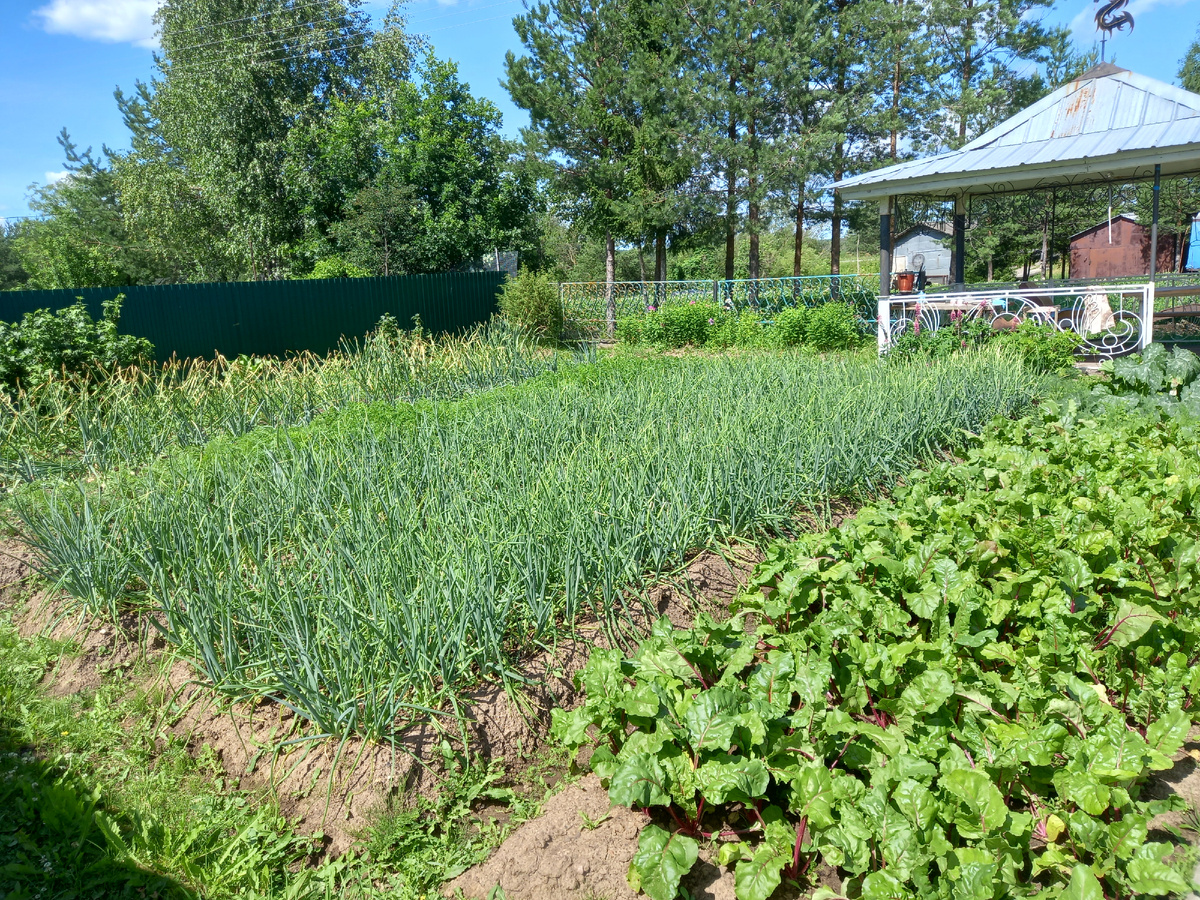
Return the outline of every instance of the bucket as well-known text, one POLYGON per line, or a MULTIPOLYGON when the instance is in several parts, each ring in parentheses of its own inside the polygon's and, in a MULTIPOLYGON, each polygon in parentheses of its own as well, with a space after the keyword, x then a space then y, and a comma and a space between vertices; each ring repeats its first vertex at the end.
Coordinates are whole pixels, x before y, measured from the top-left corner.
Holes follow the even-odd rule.
POLYGON ((910 271, 896 273, 897 293, 910 293, 914 290, 915 273, 910 271))

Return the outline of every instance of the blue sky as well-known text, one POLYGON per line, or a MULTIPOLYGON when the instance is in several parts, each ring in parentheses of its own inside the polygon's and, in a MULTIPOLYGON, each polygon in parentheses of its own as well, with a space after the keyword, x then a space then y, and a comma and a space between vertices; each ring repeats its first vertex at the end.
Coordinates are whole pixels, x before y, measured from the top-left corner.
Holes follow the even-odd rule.
MULTIPOLYGON (((153 30, 150 22, 157 0, 0 0, 0 173, 0 218, 27 213, 26 197, 30 183, 51 181, 64 165, 55 137, 64 124, 80 145, 125 147, 127 136, 111 94, 116 85, 131 89, 136 78, 148 79, 152 71, 153 30)), ((514 136, 527 119, 500 88, 505 51, 521 49, 510 20, 522 7, 522 0, 413 0, 407 7, 411 30, 427 34, 439 56, 457 61, 463 78, 477 94, 491 98, 504 113, 504 132, 514 136)), ((1137 21, 1134 33, 1118 33, 1110 45, 1109 57, 1124 67, 1173 83, 1179 62, 1200 26, 1200 0, 1132 0, 1128 8, 1137 21)), ((1070 25, 1080 47, 1090 47, 1095 37, 1091 0, 1061 0, 1048 17, 1052 23, 1070 25)), ((366 3, 367 11, 382 16, 384 3, 366 3)))

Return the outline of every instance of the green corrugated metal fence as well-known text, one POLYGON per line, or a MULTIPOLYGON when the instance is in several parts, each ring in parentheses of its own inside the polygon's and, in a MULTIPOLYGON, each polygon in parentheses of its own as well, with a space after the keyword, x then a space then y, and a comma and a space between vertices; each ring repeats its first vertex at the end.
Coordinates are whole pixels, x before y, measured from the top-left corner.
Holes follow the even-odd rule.
POLYGON ((25 312, 41 309, 62 309, 82 297, 93 318, 100 318, 102 302, 124 293, 120 331, 150 339, 160 362, 172 356, 197 357, 252 355, 284 355, 305 350, 323 354, 337 347, 340 339, 361 337, 373 328, 383 314, 390 313, 406 328, 417 314, 426 329, 439 333, 456 331, 486 321, 496 310, 504 273, 483 272, 339 279, 188 284, 6 292, 0 293, 0 321, 17 322, 25 312))

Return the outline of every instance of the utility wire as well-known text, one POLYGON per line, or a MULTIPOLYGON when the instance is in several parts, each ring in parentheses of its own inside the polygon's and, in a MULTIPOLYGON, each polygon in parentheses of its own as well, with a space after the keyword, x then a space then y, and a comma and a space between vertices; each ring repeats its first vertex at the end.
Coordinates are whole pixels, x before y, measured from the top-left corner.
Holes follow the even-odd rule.
MULTIPOLYGON (((274 12, 265 12, 239 18, 197 26, 191 28, 175 30, 173 34, 181 34, 218 27, 225 25, 252 20, 265 16, 277 14, 274 12)), ((339 0, 313 0, 312 2, 294 5, 287 10, 291 11, 312 6, 329 5, 339 0)))

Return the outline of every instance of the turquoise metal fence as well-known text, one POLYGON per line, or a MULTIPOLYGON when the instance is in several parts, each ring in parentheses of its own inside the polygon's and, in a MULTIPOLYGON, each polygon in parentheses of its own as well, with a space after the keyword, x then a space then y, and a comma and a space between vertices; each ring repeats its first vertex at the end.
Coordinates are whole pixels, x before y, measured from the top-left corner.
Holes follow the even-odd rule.
POLYGON ((62 309, 81 297, 94 318, 101 316, 102 302, 124 293, 121 331, 148 339, 154 344, 157 358, 256 355, 282 356, 301 351, 324 353, 336 348, 342 338, 362 337, 387 313, 406 326, 418 315, 424 327, 436 333, 454 332, 485 321, 498 310, 498 295, 505 273, 483 272, 340 279, 214 283, 6 292, 0 293, 0 321, 15 322, 26 312, 41 309, 62 309))
POLYGON ((878 290, 878 276, 859 276, 837 275, 728 280, 703 280, 656 282, 614 282, 611 286, 604 282, 564 283, 560 285, 560 298, 568 325, 583 336, 597 337, 606 332, 609 298, 616 318, 645 314, 650 310, 696 302, 715 303, 732 312, 752 310, 765 320, 769 320, 782 309, 794 306, 818 306, 835 300, 848 303, 854 307, 864 331, 874 331, 878 290))

